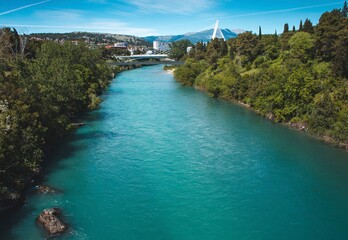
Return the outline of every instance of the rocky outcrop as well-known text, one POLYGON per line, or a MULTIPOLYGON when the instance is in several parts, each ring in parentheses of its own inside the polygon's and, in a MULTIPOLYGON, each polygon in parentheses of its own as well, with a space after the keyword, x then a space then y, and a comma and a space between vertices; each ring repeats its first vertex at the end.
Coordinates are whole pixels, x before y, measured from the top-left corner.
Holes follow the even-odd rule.
POLYGON ((55 208, 51 208, 49 209, 44 209, 38 217, 37 222, 42 225, 49 234, 50 235, 55 235, 64 233, 68 228, 66 224, 65 224, 61 221, 60 216, 61 214, 59 209, 55 208))
POLYGON ((23 196, 21 194, 17 193, 8 193, 4 194, 1 194, 0 197, 0 214, 3 213, 13 210, 20 207, 24 204, 25 200, 23 196))
POLYGON ((267 115, 266 113, 266 118, 272 121, 274 121, 275 117, 274 117, 273 113, 268 113, 267 115))
POLYGON ((290 123, 290 125, 291 127, 296 129, 300 131, 307 131, 307 128, 305 123, 299 122, 294 122, 290 123))

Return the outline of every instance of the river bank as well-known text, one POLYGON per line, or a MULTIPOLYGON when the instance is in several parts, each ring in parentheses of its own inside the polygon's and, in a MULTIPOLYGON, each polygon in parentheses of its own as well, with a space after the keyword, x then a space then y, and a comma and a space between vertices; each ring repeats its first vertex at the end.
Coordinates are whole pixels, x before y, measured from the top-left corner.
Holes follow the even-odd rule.
MULTIPOLYGON (((226 98, 219 96, 217 97, 220 98, 230 102, 234 104, 237 104, 251 110, 264 118, 269 120, 275 123, 278 123, 294 130, 304 132, 310 136, 320 140, 331 146, 340 148, 346 150, 344 151, 348 151, 348 142, 339 142, 327 135, 320 135, 313 132, 308 125, 303 121, 295 122, 297 121, 289 122, 280 122, 276 121, 274 115, 271 113, 266 114, 262 114, 259 110, 255 109, 254 107, 247 103, 239 100, 238 102, 237 100, 230 98, 226 98)), ((174 74, 176 68, 175 66, 173 67, 164 68, 165 71, 171 74, 174 74)), ((207 90, 204 88, 194 84, 193 88, 194 88, 207 94, 208 94, 207 90)))
MULTIPOLYGON (((251 110, 264 118, 274 123, 279 124, 280 124, 296 131, 303 132, 308 135, 317 139, 333 147, 335 147, 343 149, 348 152, 348 143, 344 143, 335 141, 332 137, 325 135, 320 135, 313 133, 306 123, 304 122, 279 122, 275 121, 274 114, 270 113, 266 115, 261 114, 260 111, 259 111, 248 104, 240 101, 230 100, 232 99, 227 99, 221 98, 235 104, 239 104, 239 105, 251 110)), ((204 90, 200 90, 205 92, 207 92, 204 90)))
MULTIPOLYGON (((27 177, 22 184, 21 191, 10 192, 6 196, 5 194, 1 195, 0 204, 0 218, 6 218, 7 214, 11 214, 21 208, 26 202, 26 197, 31 194, 33 189, 40 185, 44 180, 45 176, 45 172, 44 165, 52 155, 52 149, 56 148, 57 145, 61 144, 73 134, 78 128, 82 127, 86 124, 82 121, 89 111, 95 110, 98 106, 100 102, 97 102, 95 106, 91 109, 85 111, 79 112, 78 116, 74 117, 75 121, 70 123, 69 122, 68 130, 65 131, 63 135, 58 136, 52 141, 45 145, 43 150, 44 156, 41 161, 41 164, 34 169, 30 174, 26 173, 27 177)), ((109 80, 113 79, 116 75, 120 73, 130 69, 120 68, 114 68, 109 76, 109 80)), ((108 84, 105 84, 102 90, 103 92, 108 86, 108 84)))
MULTIPOLYGON (((244 107, 256 113, 266 119, 274 123, 283 125, 283 126, 287 127, 296 131, 303 132, 308 135, 321 141, 324 142, 329 145, 343 149, 348 152, 348 143, 340 143, 336 141, 332 138, 328 136, 323 136, 312 133, 305 122, 276 122, 274 118, 273 114, 262 115, 259 111, 254 108, 249 104, 245 103, 241 101, 237 101, 225 99, 226 100, 244 107)), ((201 90, 202 91, 206 92, 207 91, 201 90)))

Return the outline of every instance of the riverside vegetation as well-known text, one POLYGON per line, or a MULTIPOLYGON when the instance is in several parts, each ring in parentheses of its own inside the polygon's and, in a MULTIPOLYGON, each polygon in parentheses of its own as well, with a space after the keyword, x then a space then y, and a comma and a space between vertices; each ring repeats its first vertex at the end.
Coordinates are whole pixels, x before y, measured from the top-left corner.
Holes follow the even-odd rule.
POLYGON ((177 81, 186 86, 192 86, 205 91, 212 97, 217 97, 246 104, 262 115, 276 122, 287 123, 294 127, 305 130, 311 134, 321 137, 326 141, 348 149, 348 33, 347 4, 346 1, 343 8, 324 13, 315 27, 307 18, 303 25, 302 20, 297 31, 294 26, 289 32, 289 25, 285 23, 283 34, 263 35, 260 27, 258 35, 246 32, 226 42, 221 39, 215 39, 207 44, 197 43, 188 54, 183 57, 185 64, 177 68, 174 74, 177 81))
POLYGON ((111 80, 112 72, 105 62, 99 49, 93 49, 82 43, 76 45, 71 43, 58 44, 54 42, 36 41, 29 41, 18 34, 15 29, 3 28, 0 31, 0 210, 9 206, 20 197, 25 188, 40 171, 41 164, 50 146, 60 138, 78 126, 76 122, 79 116, 86 111, 97 108, 102 99, 98 97, 111 80))

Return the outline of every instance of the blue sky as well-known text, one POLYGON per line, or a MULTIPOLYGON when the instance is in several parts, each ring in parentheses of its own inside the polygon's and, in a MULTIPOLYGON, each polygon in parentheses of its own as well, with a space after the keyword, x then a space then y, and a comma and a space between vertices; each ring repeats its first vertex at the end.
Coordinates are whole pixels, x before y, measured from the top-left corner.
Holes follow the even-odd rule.
POLYGON ((281 34, 285 22, 289 24, 291 28, 294 24, 298 29, 299 21, 308 18, 314 23, 318 22, 320 16, 323 12, 342 7, 345 1, 325 0, 279 0, 275 1, 237 0, 224 0, 220 1, 210 0, 45 0, 0 0, 0 26, 14 26, 22 33, 45 32, 62 32, 83 31, 127 34, 140 36, 157 35, 170 35, 205 30, 213 27, 216 19, 220 19, 220 28, 241 29, 256 32, 261 25, 263 33, 274 33, 275 29, 281 34))

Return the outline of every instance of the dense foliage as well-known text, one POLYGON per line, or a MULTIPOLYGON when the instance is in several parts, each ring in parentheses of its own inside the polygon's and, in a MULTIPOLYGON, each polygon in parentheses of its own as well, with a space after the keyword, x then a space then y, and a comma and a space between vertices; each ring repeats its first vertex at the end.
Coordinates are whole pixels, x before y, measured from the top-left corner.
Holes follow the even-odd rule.
POLYGON ((173 42, 170 44, 169 45, 170 48, 169 57, 173 59, 178 60, 182 58, 186 53, 187 47, 191 46, 191 42, 188 40, 178 40, 180 41, 173 42))
POLYGON ((327 141, 348 147, 348 29, 347 8, 346 3, 343 9, 323 13, 317 26, 313 26, 309 19, 305 20, 304 24, 300 23, 299 31, 295 31, 295 26, 290 32, 288 24, 284 24, 284 32, 280 35, 262 35, 260 30, 259 36, 248 32, 241 34, 236 38, 226 42, 221 39, 215 39, 207 44, 199 43, 183 58, 187 61, 174 72, 176 79, 184 85, 194 86, 203 90, 212 96, 240 102, 249 105, 262 115, 277 122, 289 123, 295 127, 305 129, 311 133, 322 137, 327 141))
POLYGON ((0 208, 2 200, 8 198, 19 193, 32 177, 40 171, 40 164, 43 159, 46 148, 57 139, 76 127, 74 123, 79 115, 89 109, 95 109, 101 101, 98 96, 108 84, 111 78, 111 71, 102 59, 101 51, 92 49, 82 43, 77 45, 69 43, 60 44, 53 42, 29 42, 17 33, 15 29, 3 28, 0 32, 0 157, 0 208))

